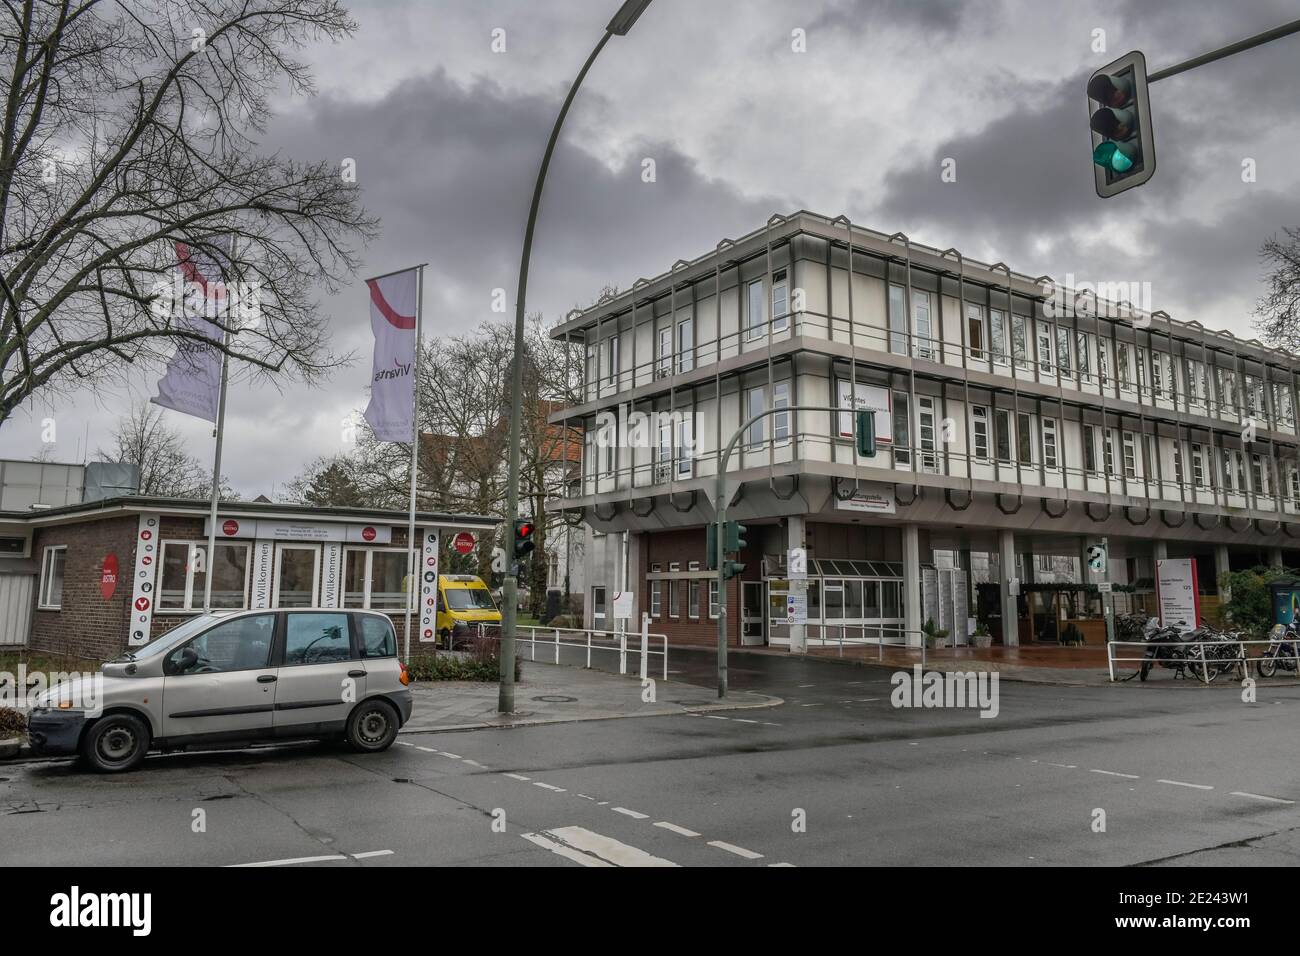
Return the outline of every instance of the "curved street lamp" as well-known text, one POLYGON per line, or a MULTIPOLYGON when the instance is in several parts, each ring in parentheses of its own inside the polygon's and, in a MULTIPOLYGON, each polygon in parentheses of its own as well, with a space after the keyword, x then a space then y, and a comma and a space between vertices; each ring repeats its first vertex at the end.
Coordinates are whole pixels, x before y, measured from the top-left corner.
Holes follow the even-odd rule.
POLYGON ((532 241, 542 193, 550 161, 564 121, 577 92, 591 66, 611 36, 626 35, 652 0, 625 0, 610 22, 573 82, 554 124, 537 176, 525 232, 517 291, 512 376, 505 543, 506 573, 503 585, 503 612, 500 663, 501 668, 498 712, 509 713, 514 711, 514 683, 517 582, 514 572, 515 556, 515 523, 518 518, 518 486, 519 482, 525 321, 525 301, 532 241))

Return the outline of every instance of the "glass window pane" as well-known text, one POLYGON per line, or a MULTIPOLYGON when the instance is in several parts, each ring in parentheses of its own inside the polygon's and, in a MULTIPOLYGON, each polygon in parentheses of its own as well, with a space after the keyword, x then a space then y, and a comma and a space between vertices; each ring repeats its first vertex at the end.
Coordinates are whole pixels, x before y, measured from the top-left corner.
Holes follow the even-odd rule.
POLYGON ((350 660, 352 655, 349 640, 348 618, 346 614, 323 612, 287 615, 285 665, 318 664, 350 660))
POLYGON ((807 587, 808 605, 808 612, 809 622, 821 620, 821 595, 820 582, 810 580, 807 587))
POLYGON ((163 554, 161 584, 157 602, 158 609, 187 609, 186 591, 188 555, 191 545, 187 542, 166 542, 163 546, 163 554))
POLYGON ((405 552, 385 551, 376 551, 372 553, 371 563, 370 608, 382 610, 393 609, 404 609, 406 605, 406 595, 402 590, 402 585, 407 569, 408 557, 405 552))
POLYGON ((315 582, 317 551, 313 549, 299 548, 281 548, 279 566, 278 607, 311 607, 315 601, 315 582))
POLYGON ((882 593, 882 618, 898 618, 902 617, 900 599, 900 584, 890 581, 881 583, 882 593))
POLYGON ((368 615, 359 616, 362 657, 369 658, 391 657, 396 655, 396 639, 392 623, 386 618, 368 615))
POLYGON ((844 583, 844 616, 847 621, 859 621, 862 617, 862 581, 851 580, 844 583))
POLYGON ((880 600, 880 583, 873 581, 866 581, 864 585, 863 616, 865 619, 872 620, 878 619, 881 615, 880 600))
POLYGON ((217 625, 169 654, 165 670, 169 675, 215 673, 266 668, 269 663, 275 620, 274 614, 261 614, 237 619, 217 625), (196 657, 183 672, 177 670, 179 658, 187 648, 194 650, 196 657))
MULTIPOLYGON (((241 609, 245 607, 245 587, 247 579, 247 564, 248 548, 245 544, 217 543, 216 548, 216 562, 213 581, 212 604, 213 609, 241 609)), ((204 603, 206 580, 205 562, 200 558, 195 562, 196 566, 192 584, 191 607, 201 609, 204 603)), ((206 543, 193 546, 196 555, 206 555, 207 547, 206 543)))
POLYGON ((827 621, 840 621, 843 617, 843 597, 842 582, 836 581, 827 583, 825 590, 825 616, 827 621))
POLYGON ((349 550, 345 552, 343 586, 343 606, 351 608, 363 608, 365 597, 364 593, 367 551, 361 550, 349 550))

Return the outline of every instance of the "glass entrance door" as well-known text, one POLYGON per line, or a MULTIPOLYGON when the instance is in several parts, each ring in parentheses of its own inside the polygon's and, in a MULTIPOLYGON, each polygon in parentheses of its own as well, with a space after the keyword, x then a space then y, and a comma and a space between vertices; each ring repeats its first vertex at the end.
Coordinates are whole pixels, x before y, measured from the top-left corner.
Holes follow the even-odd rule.
POLYGON ((765 644, 763 582, 744 581, 742 585, 741 646, 753 646, 765 644))

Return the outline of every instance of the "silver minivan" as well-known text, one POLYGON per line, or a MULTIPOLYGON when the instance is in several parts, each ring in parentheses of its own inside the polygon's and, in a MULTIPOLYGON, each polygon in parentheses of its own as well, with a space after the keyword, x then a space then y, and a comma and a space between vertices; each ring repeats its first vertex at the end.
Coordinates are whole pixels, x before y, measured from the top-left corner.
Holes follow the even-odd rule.
POLYGON ((413 704, 406 667, 397 660, 397 642, 392 622, 386 615, 371 611, 294 608, 204 614, 186 621, 158 638, 101 666, 102 675, 80 677, 80 682, 103 680, 100 687, 59 684, 38 697, 27 721, 33 752, 45 755, 80 754, 90 766, 105 773, 137 768, 150 750, 169 751, 199 746, 236 746, 262 740, 343 738, 355 750, 374 753, 387 749, 410 716, 413 704), (95 700, 93 710, 77 704, 95 700))

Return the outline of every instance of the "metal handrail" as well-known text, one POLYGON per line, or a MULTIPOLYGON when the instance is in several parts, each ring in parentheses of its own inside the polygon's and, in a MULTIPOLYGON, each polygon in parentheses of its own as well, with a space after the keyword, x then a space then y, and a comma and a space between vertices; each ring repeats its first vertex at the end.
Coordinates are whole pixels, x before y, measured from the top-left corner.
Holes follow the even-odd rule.
MULTIPOLYGON (((1179 647, 1223 647, 1228 644, 1240 646, 1243 656, 1239 659, 1245 664, 1262 659, 1263 655, 1256 657, 1249 656, 1245 650, 1248 645, 1264 645, 1269 648, 1277 644, 1292 644, 1294 653, 1289 655, 1274 655, 1279 659, 1296 661, 1295 677, 1300 678, 1300 640, 1289 640, 1277 641, 1271 638, 1247 639, 1227 635, 1231 632, 1226 632, 1222 639, 1172 642, 1166 646, 1179 647)), ((1119 663, 1139 663, 1150 661, 1153 665, 1162 663, 1166 660, 1158 657, 1149 658, 1144 654, 1138 657, 1120 657, 1114 655, 1114 648, 1118 646, 1140 647, 1145 650, 1151 646, 1151 642, 1144 640, 1113 640, 1107 642, 1109 680, 1115 681, 1114 664, 1119 663)), ((1208 666, 1219 664, 1221 659, 1205 657, 1203 650, 1199 657, 1190 661, 1184 659, 1184 663, 1194 663, 1202 666, 1202 682, 1208 684, 1208 666)))
MULTIPOLYGON (((619 655, 619 674, 627 675, 628 632, 588 628, 565 628, 534 625, 519 626, 516 641, 527 642, 530 646, 530 660, 537 661, 537 645, 553 647, 553 663, 559 665, 560 647, 572 647, 586 650, 586 668, 592 668, 592 651, 617 651, 619 655), (584 635, 585 641, 561 640, 561 633, 584 635), (608 642, 602 643, 592 639, 596 635, 608 637, 608 642), (552 639, 546 640, 539 636, 539 632, 550 635, 552 639)), ((645 678, 648 674, 648 657, 653 656, 662 656, 662 680, 668 681, 668 647, 666 634, 649 632, 647 627, 632 635, 642 637, 641 649, 637 652, 641 658, 640 677, 645 678), (661 643, 661 649, 655 649, 649 646, 650 639, 661 643)), ((486 625, 478 623, 478 636, 493 639, 500 638, 484 631, 485 627, 499 627, 499 625, 486 625)))

